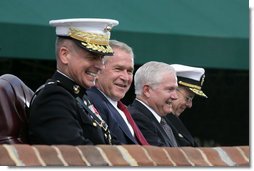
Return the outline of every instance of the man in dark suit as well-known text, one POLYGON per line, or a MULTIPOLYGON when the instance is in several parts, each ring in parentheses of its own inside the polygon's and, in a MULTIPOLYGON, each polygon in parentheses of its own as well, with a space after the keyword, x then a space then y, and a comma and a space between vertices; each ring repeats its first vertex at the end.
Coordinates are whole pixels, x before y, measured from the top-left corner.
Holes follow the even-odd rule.
POLYGON ((113 137, 117 139, 119 144, 136 144, 147 145, 147 142, 133 120, 130 114, 127 109, 120 101, 123 98, 130 87, 133 79, 134 61, 134 55, 131 47, 124 43, 114 40, 110 40, 110 45, 114 51, 114 56, 106 56, 104 59, 104 68, 98 76, 96 82, 96 86, 87 91, 88 96, 90 101, 95 105, 102 117, 108 125, 113 137))
POLYGON ((171 65, 176 71, 177 76, 178 80, 178 86, 177 91, 178 99, 173 102, 173 107, 172 105, 173 111, 165 117, 169 125, 171 125, 173 131, 179 146, 190 146, 195 147, 199 146, 198 141, 197 143, 191 134, 180 119, 179 117, 186 108, 191 108, 192 106, 192 101, 195 95, 199 95, 198 96, 207 98, 207 97, 201 89, 204 81, 205 74, 205 70, 202 68, 188 66, 184 65, 175 64, 171 65))
POLYGON ((172 102, 177 99, 176 89, 177 87, 177 80, 175 70, 169 65, 165 63, 152 61, 144 64, 136 71, 134 78, 134 82, 136 98, 132 104, 128 108, 133 118, 137 124, 143 134, 147 140, 149 144, 157 146, 170 146, 174 147, 178 146, 170 126, 166 124, 164 118, 162 117, 173 111, 172 110, 172 102))
POLYGON ((86 90, 94 85, 94 81, 97 75, 103 67, 103 60, 104 55, 113 55, 113 50, 108 44, 111 28, 119 23, 119 21, 107 19, 66 19, 62 20, 54 20, 50 21, 51 25, 56 27, 56 32, 57 36, 56 45, 57 70, 47 82, 36 91, 36 95, 31 102, 29 124, 29 140, 31 144, 46 144, 50 145, 55 144, 81 145, 86 144, 112 144, 111 139, 111 135, 105 123, 100 117, 95 109, 86 96, 86 90))

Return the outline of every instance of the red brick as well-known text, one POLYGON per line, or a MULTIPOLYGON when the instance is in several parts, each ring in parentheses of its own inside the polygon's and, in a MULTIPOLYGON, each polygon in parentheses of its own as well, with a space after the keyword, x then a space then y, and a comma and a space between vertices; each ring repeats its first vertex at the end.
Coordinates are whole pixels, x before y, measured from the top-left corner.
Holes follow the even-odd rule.
MULTIPOLYGON (((140 166, 152 166, 157 165, 149 158, 148 157, 146 153, 142 148, 141 146, 137 145, 122 145, 136 161, 139 167, 140 166)), ((143 148, 145 147, 144 145, 143 148)))
POLYGON ((217 151, 212 148, 200 148, 200 150, 204 152, 206 154, 207 158, 213 166, 227 166, 227 164, 222 160, 217 151))
POLYGON ((34 145, 34 146, 39 152, 42 159, 46 164, 48 166, 64 166, 64 163, 59 159, 56 151, 52 146, 42 145, 34 145))
POLYGON ((250 150, 249 146, 224 147, 208 148, 198 148, 186 147, 178 148, 166 147, 144 146, 134 145, 112 146, 105 145, 89 146, 81 145, 83 146, 54 145, 56 146, 38 145, 31 146, 26 144, 21 145, 15 144, 17 145, 0 145, 0 165, 11 166, 21 166, 24 164, 28 166, 38 166, 42 165, 53 166, 62 166, 66 165, 75 166, 109 166, 107 165, 119 166, 178 166, 182 167, 187 166, 206 166, 210 165, 217 166, 233 166, 250 167, 250 150))
POLYGON ((0 166, 15 166, 16 164, 11 158, 8 152, 4 147, 3 145, 0 145, 0 166))
POLYGON ((42 162, 41 164, 37 157, 34 150, 33 149, 30 145, 22 144, 15 144, 17 145, 12 145, 16 148, 19 158, 25 165, 30 166, 42 166, 42 162))
POLYGON ((87 164, 83 161, 79 152, 75 147, 76 146, 62 145, 57 145, 59 146, 55 146, 61 151, 61 153, 64 159, 68 164, 68 165, 73 166, 87 166, 87 164))
POLYGON ((127 166, 130 164, 126 161, 125 161, 122 155, 115 146, 101 145, 96 146, 100 148, 101 148, 106 155, 108 159, 113 166, 127 166))
POLYGON ((239 147, 244 153, 245 155, 249 160, 250 156, 250 150, 249 146, 239 146, 239 147))
POLYGON ((208 162, 205 160, 200 151, 198 151, 198 149, 191 147, 182 147, 182 149, 186 154, 187 155, 189 160, 196 166, 210 166, 208 162))
POLYGON ((88 145, 84 146, 83 144, 82 146, 78 146, 78 147, 82 152, 83 155, 87 160, 90 164, 92 166, 107 166, 109 165, 107 161, 105 161, 103 157, 102 157, 100 153, 97 149, 96 146, 88 145))
POLYGON ((231 159, 231 160, 235 162, 237 166, 249 166, 249 162, 247 162, 240 152, 238 152, 240 151, 235 148, 237 147, 221 147, 228 155, 231 159))
POLYGON ((167 151, 161 147, 151 146, 146 146, 144 147, 145 149, 148 153, 151 159, 155 162, 157 166, 174 166, 175 162, 174 164, 168 157, 166 153, 167 153, 167 151))
POLYGON ((173 161, 176 165, 177 166, 192 166, 192 164, 188 161, 184 155, 180 150, 180 148, 177 148, 167 147, 163 149, 167 150, 168 153, 173 161))

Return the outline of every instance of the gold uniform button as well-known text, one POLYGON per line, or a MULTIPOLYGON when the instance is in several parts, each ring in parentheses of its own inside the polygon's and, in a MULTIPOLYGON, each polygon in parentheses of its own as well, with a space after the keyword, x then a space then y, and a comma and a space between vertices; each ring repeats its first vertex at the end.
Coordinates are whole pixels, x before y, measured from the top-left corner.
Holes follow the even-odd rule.
POLYGON ((94 121, 93 124, 93 126, 97 127, 97 125, 94 121))
POLYGON ((74 85, 73 88, 75 94, 79 94, 80 90, 80 86, 78 85, 74 85))

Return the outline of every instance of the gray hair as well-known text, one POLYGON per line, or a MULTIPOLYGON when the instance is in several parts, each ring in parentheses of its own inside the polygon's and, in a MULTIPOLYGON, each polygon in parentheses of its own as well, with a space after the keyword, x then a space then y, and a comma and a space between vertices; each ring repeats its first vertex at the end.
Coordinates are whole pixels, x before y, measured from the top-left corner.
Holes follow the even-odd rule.
POLYGON ((55 45, 55 54, 57 58, 59 55, 59 51, 60 47, 62 44, 64 40, 63 38, 57 37, 56 36, 55 45))
POLYGON ((72 39, 60 37, 57 36, 55 42, 55 54, 57 58, 59 55, 59 51, 60 49, 63 45, 67 45, 71 47, 72 48, 78 48, 78 47, 74 42, 72 39))
POLYGON ((134 78, 135 93, 136 95, 140 95, 142 94, 143 86, 146 85, 155 85, 161 83, 162 79, 161 74, 167 72, 176 74, 175 73, 175 71, 173 67, 168 64, 162 62, 150 61, 141 66, 136 72, 134 78))
MULTIPOLYGON (((111 40, 110 39, 109 44, 112 49, 120 49, 131 55, 132 59, 134 59, 134 54, 132 48, 126 44, 126 43, 115 40, 111 40)), ((107 59, 111 57, 109 56, 105 56, 104 59, 105 64, 107 60, 107 59)))

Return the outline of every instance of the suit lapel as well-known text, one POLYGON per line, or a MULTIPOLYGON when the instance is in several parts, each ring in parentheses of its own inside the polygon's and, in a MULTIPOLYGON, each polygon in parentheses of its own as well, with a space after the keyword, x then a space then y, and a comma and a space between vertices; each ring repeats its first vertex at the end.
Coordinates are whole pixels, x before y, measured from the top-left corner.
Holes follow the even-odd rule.
POLYGON ((93 87, 91 90, 100 96, 103 100, 104 101, 107 108, 110 111, 109 114, 111 116, 111 120, 112 119, 116 122, 119 127, 124 133, 127 137, 135 143, 137 143, 137 142, 133 136, 132 135, 127 125, 122 117, 119 113, 115 108, 108 100, 97 88, 93 87))
POLYGON ((161 137, 168 146, 172 146, 172 145, 167 136, 165 132, 158 121, 154 116, 150 110, 145 106, 141 103, 139 101, 135 100, 133 103, 133 105, 138 107, 143 114, 147 116, 147 117, 151 119, 151 121, 155 123, 161 135, 161 137))
POLYGON ((112 104, 108 101, 107 102, 108 107, 111 112, 110 114, 111 114, 113 119, 118 123, 118 125, 122 131, 126 134, 128 138, 132 140, 133 142, 137 143, 133 136, 132 135, 127 125, 122 117, 112 104))

